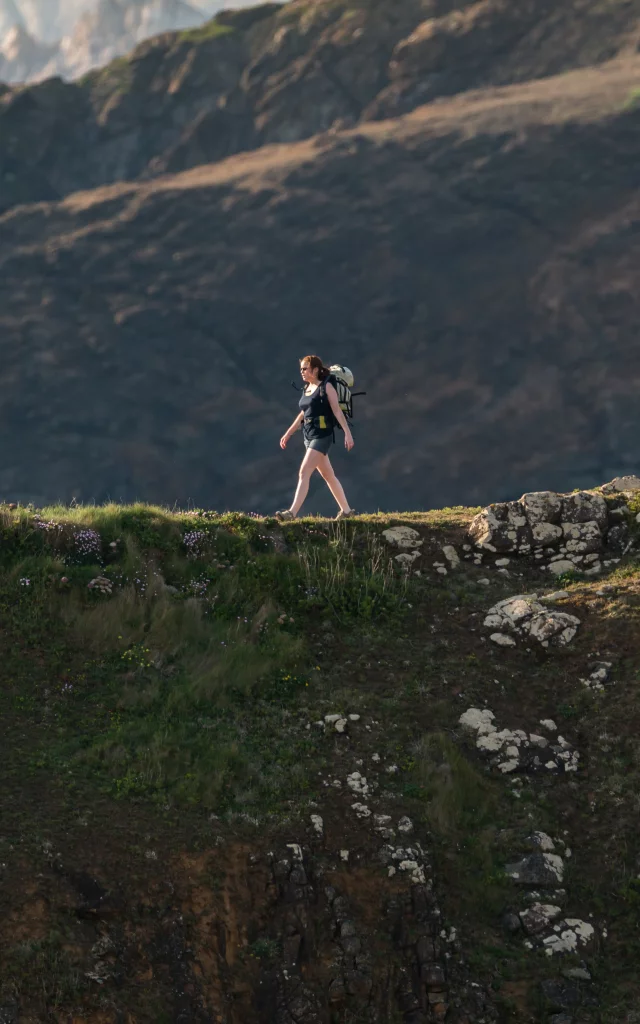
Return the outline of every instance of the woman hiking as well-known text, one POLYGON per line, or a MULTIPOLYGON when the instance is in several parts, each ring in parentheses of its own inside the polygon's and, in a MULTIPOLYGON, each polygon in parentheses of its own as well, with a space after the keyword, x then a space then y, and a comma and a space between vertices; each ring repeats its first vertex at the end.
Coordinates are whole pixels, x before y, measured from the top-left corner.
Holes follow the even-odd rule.
POLYGON ((291 436, 302 426, 306 452, 299 470, 299 479, 293 502, 290 509, 276 512, 276 517, 283 522, 296 518, 308 494, 310 479, 315 469, 323 477, 340 508, 336 521, 355 514, 348 503, 342 486, 336 476, 328 454, 334 439, 334 425, 336 421, 344 432, 346 450, 350 451, 354 445, 352 434, 345 416, 339 404, 337 392, 331 380, 331 373, 317 355, 309 355, 300 360, 300 371, 304 386, 299 405, 301 411, 279 442, 284 450, 291 436))

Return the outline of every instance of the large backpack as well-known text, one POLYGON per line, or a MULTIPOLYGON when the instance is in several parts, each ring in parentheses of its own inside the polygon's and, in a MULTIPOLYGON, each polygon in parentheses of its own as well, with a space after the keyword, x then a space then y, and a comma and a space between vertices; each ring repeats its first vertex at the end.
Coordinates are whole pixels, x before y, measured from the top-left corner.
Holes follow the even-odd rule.
POLYGON ((353 397, 359 395, 365 395, 367 392, 360 392, 354 393, 352 390, 355 382, 352 371, 347 367, 341 364, 334 364, 329 367, 337 394, 340 407, 348 421, 353 420, 353 397))

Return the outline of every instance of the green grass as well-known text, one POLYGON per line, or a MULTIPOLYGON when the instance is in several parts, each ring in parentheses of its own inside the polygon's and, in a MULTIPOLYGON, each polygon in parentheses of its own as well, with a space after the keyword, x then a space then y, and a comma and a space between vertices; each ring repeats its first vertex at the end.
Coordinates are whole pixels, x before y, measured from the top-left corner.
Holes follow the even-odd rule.
POLYGON ((200 26, 180 31, 178 34, 179 41, 191 43, 195 44, 202 43, 234 33, 236 31, 234 27, 229 25, 221 25, 214 18, 200 26))
POLYGON ((631 90, 624 104, 623 109, 628 110, 636 109, 640 104, 640 86, 631 90))
POLYGON ((202 512, 172 513, 158 506, 94 507, 0 510, 0 609, 6 622, 0 703, 21 720, 29 719, 33 733, 25 768, 32 778, 43 772, 72 786, 88 782, 117 796, 192 804, 265 818, 308 796, 322 755, 317 734, 290 727, 291 714, 305 714, 317 674, 306 644, 306 633, 320 618, 339 627, 398 621, 407 603, 407 579, 397 572, 373 528, 304 520, 286 530, 290 554, 275 554, 270 537, 277 523, 245 516, 202 512), (98 576, 108 582, 109 593, 88 588, 98 576))

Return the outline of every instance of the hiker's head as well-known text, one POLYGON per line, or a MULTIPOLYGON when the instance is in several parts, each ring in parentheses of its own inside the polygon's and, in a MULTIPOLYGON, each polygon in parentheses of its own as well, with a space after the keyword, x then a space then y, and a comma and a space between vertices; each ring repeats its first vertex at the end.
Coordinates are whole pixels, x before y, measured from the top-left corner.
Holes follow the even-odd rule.
POLYGON ((300 360, 300 370, 302 378, 306 382, 312 382, 323 381, 330 375, 330 371, 324 366, 321 359, 316 355, 307 355, 300 360))

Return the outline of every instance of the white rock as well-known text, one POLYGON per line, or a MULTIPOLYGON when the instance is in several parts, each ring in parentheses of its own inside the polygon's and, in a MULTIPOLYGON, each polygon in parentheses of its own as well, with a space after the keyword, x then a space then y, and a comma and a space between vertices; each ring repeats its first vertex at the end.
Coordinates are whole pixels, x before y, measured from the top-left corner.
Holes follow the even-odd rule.
POLYGON ((358 818, 367 818, 371 816, 371 810, 365 805, 361 803, 356 803, 350 806, 355 811, 358 818))
POLYGON ((553 732, 557 732, 557 727, 554 721, 550 719, 546 719, 544 720, 540 720, 540 724, 548 731, 553 732))
POLYGON ((451 545, 445 545, 442 549, 443 553, 446 558, 450 563, 453 569, 460 564, 460 560, 455 548, 451 545))
POLYGON ((555 849, 555 844, 549 835, 541 831, 535 831, 531 838, 535 846, 545 852, 553 852, 555 849))
POLYGON ((510 564, 511 559, 504 557, 506 558, 500 558, 495 561, 495 565, 498 567, 502 567, 506 566, 510 564))
POLYGON ((338 714, 328 714, 324 716, 324 721, 328 724, 333 724, 342 718, 342 715, 338 714))
POLYGON ((385 771, 390 774, 394 774, 398 772, 399 770, 398 766, 394 764, 386 766, 385 771))
POLYGON ((417 862, 408 860, 406 861, 402 861, 399 865, 400 870, 407 871, 411 873, 411 881, 415 884, 424 884, 426 880, 423 868, 417 863, 417 862))
POLYGON ((480 731, 484 732, 495 731, 495 726, 492 724, 495 716, 490 710, 486 709, 483 710, 475 708, 470 708, 459 717, 459 724, 470 731, 476 732, 480 731))
POLYGON ((354 772, 347 776, 347 785, 353 792, 366 797, 369 793, 369 786, 365 777, 364 777, 358 772, 354 772))
POLYGON ((441 566, 436 568, 436 572, 439 574, 443 575, 447 575, 448 571, 445 567, 441 566))
POLYGON ((516 759, 512 759, 498 764, 498 769, 503 773, 509 773, 517 769, 519 765, 519 761, 516 759))
POLYGON ((503 617, 499 615, 489 614, 484 619, 483 625, 488 628, 497 628, 502 626, 504 621, 503 617))
POLYGON ((361 716, 358 714, 349 714, 349 720, 354 721, 359 721, 361 716))
POLYGON ((561 560, 551 562, 548 567, 549 571, 555 575, 559 575, 575 569, 574 563, 566 559, 559 559, 561 560))
POLYGON ((549 742, 546 738, 536 734, 530 734, 529 738, 532 745, 542 748, 548 747, 549 742))
POLYGON ((490 585, 490 579, 486 578, 481 578, 477 580, 478 583, 482 585, 490 585))
POLYGON ((300 845, 295 843, 287 843, 287 848, 291 850, 293 860, 298 861, 302 861, 303 857, 302 850, 300 845))
POLYGON ((565 599, 570 597, 569 593, 565 589, 560 591, 556 591, 550 594, 546 595, 541 595, 539 599, 541 601, 553 602, 565 599))
POLYGON ((399 821, 397 827, 400 832, 404 833, 408 833, 412 832, 414 827, 412 822, 410 818, 404 815, 399 821))
POLYGON ((349 858, 349 850, 347 849, 341 849, 340 852, 340 856, 342 861, 344 862, 348 862, 349 858))
POLYGON ((335 730, 339 733, 344 733, 347 726, 347 719, 341 718, 335 722, 334 726, 335 730))
POLYGON ((562 536, 562 529, 560 526, 545 522, 536 524, 532 528, 532 535, 535 544, 546 546, 552 544, 562 536))
POLYGON ((381 758, 379 754, 375 752, 372 756, 372 761, 376 763, 380 762, 381 758))
POLYGON ((401 566, 408 567, 419 557, 419 552, 405 552, 401 553, 395 556, 394 557, 395 562, 401 566))
POLYGON ((407 526, 396 526, 383 531, 382 536, 390 545, 405 549, 412 549, 421 546, 424 542, 419 533, 414 529, 407 526))
POLYGON ((321 816, 313 813, 310 817, 312 823, 315 830, 319 835, 323 835, 323 820, 321 816))
POLYGON ((541 856, 543 856, 545 863, 549 870, 555 874, 557 881, 562 882, 563 879, 564 865, 562 858, 555 854, 546 852, 541 856))
POLYGON ((511 637, 502 633, 497 632, 491 634, 489 638, 491 641, 502 647, 516 647, 516 641, 511 637))

